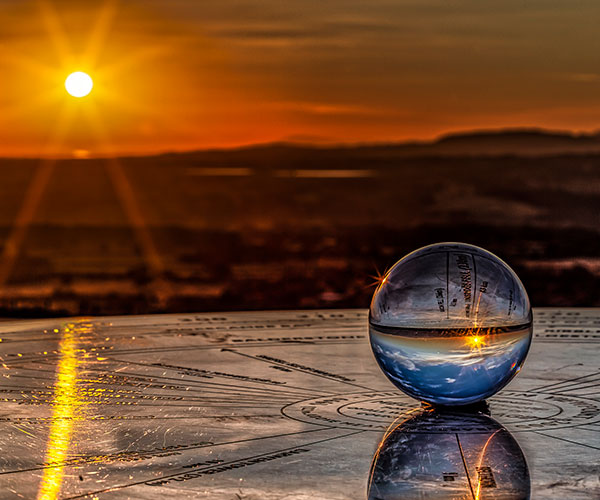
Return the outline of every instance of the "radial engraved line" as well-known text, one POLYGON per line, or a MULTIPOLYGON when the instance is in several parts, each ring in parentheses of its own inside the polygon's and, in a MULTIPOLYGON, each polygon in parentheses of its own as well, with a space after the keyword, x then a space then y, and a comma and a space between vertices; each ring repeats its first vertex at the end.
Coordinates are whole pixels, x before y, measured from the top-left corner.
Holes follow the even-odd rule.
POLYGON ((600 450, 600 447, 597 447, 583 443, 578 442, 556 436, 550 434, 546 434, 538 431, 532 431, 535 433, 541 436, 543 436, 551 438, 565 442, 597 450, 600 450))
MULTIPOLYGON (((320 428, 318 429, 312 429, 276 435, 271 435, 225 442, 205 444, 197 446, 191 446, 184 448, 178 448, 178 451, 188 451, 206 448, 210 448, 229 445, 274 438, 279 437, 284 437, 321 431, 332 429, 330 428, 320 428)), ((0 476, 3 475, 15 474, 23 472, 28 472, 38 470, 42 470, 50 468, 64 466, 60 464, 46 464, 40 466, 10 471, 0 471, 0 476)), ((86 457, 85 454, 79 457, 86 457)))
MULTIPOLYGON (((234 343, 215 345, 188 345, 176 347, 160 347, 141 349, 116 349, 111 351, 111 354, 116 355, 127 354, 125 355, 134 354, 163 353, 168 352, 196 351, 221 349, 225 346, 237 349, 264 347, 280 347, 287 346, 291 343, 285 343, 281 342, 277 343, 266 343, 247 345, 242 345, 234 343)), ((363 341, 361 340, 367 336, 362 336, 358 339, 338 341, 321 341, 312 343, 311 345, 341 345, 356 344, 363 341)), ((34 359, 34 360, 45 359, 40 356, 33 358, 27 358, 27 360, 34 359)), ((23 359, 18 362, 27 361, 23 359)))
POLYGON ((583 424, 583 425, 576 426, 578 430, 582 430, 590 432, 598 433, 599 431, 599 429, 592 428, 590 429, 586 427, 592 427, 592 424, 583 424))
MULTIPOLYGON (((219 464, 220 467, 229 465, 253 458, 258 458, 262 456, 279 453, 295 449, 322 443, 362 433, 366 431, 355 431, 350 433, 307 443, 300 443, 296 446, 275 450, 265 453, 242 458, 219 464)), ((73 500, 125 488, 163 479, 168 479, 178 476, 185 472, 179 472, 171 475, 152 479, 147 479, 145 480, 123 485, 115 486, 104 489, 64 498, 61 500, 73 500)), ((214 467, 215 466, 208 466, 191 470, 195 472, 214 467)))
MULTIPOLYGON (((586 398, 594 400, 599 397, 600 397, 600 392, 591 392, 593 393, 574 394, 570 395, 573 397, 586 398)), ((557 393, 559 395, 563 393, 557 393)), ((549 394, 553 394, 555 393, 551 393, 549 394)))
POLYGON ((467 478, 471 494, 473 498, 473 500, 475 500, 475 495, 471 481, 470 475, 468 469, 459 437, 457 433, 455 433, 455 435, 460 453, 460 454, 464 468, 467 478))
MULTIPOLYGON (((579 380, 600 375, 600 372, 594 372, 589 374, 569 379, 561 381, 531 389, 531 391, 539 392, 543 392, 548 388, 566 384, 567 385, 571 384, 579 380)), ((587 383, 587 381, 581 383, 587 383)))
MULTIPOLYGON (((115 371, 110 371, 106 369, 96 369, 88 367, 86 372, 103 373, 113 373, 119 375, 135 377, 147 379, 154 379, 159 384, 161 380, 170 381, 175 381, 180 385, 184 383, 200 388, 207 387, 215 387, 215 389, 230 391, 234 389, 244 389, 247 395, 252 395, 253 391, 257 395, 264 395, 268 396, 275 395, 293 398, 319 395, 309 389, 299 388, 292 386, 286 386, 286 388, 295 388, 300 389, 305 392, 299 392, 276 390, 280 385, 274 385, 272 390, 261 387, 247 387, 215 382, 206 382, 198 380, 180 379, 169 377, 151 375, 133 372, 115 371)), ((21 369, 39 372, 54 373, 50 370, 42 370, 24 367, 20 367, 21 369)), ((108 384, 117 385, 124 385, 117 382, 108 384)), ((48 363, 39 363, 53 366, 55 365, 48 363)), ((126 363, 125 361, 115 360, 121 363, 126 363)), ((152 365, 142 365, 145 366, 152 367, 152 365)), ((151 384, 154 382, 145 382, 151 384)), ((29 377, 34 379, 37 377, 29 377)))
MULTIPOLYGON (((316 393, 333 394, 331 391, 326 391, 314 389, 295 386, 291 386, 286 384, 284 389, 297 389, 304 392, 309 396, 319 395, 316 393)), ((272 387, 273 392, 285 392, 291 395, 296 396, 304 396, 304 394, 298 394, 294 392, 290 391, 286 391, 274 390, 281 385, 268 384, 261 382, 256 381, 251 383, 266 385, 269 389, 263 389, 265 390, 271 390, 270 388, 272 387)), ((136 364, 137 365, 157 368, 152 365, 136 362, 132 362, 121 360, 114 358, 109 358, 115 361, 122 363, 136 364)), ((194 381, 192 381, 198 384, 206 384, 224 386, 228 386, 228 384, 223 384, 219 383, 194 381)), ((256 387, 256 390, 263 390, 261 389, 256 387)), ((118 372, 121 373, 127 373, 125 372, 118 372)))
POLYGON ((565 393, 582 390, 586 390, 591 389, 596 387, 600 387, 600 379, 596 380, 592 380, 590 384, 583 384, 568 388, 560 388, 557 390, 547 391, 543 391, 553 394, 560 394, 565 393))
POLYGON ((374 391, 374 389, 358 384, 353 383, 338 379, 332 376, 323 375, 291 366, 285 365, 276 361, 262 359, 248 354, 242 353, 233 349, 222 349, 223 351, 230 352, 252 359, 267 363, 284 366, 298 372, 319 377, 325 379, 352 386, 358 387, 370 391, 374 391))
MULTIPOLYGON (((161 387, 160 384, 165 385, 158 376, 155 381, 133 381, 124 383, 116 381, 105 381, 86 378, 81 378, 81 383, 92 389, 106 386, 123 387, 129 387, 134 388, 137 393, 145 393, 145 389, 162 390, 166 390, 171 391, 176 394, 192 394, 199 393, 222 394, 233 397, 237 396, 250 397, 254 397, 258 400, 263 399, 276 399, 284 401, 289 401, 316 395, 312 393, 303 394, 301 393, 269 391, 258 388, 206 382, 194 381, 187 381, 186 379, 180 379, 168 378, 182 385, 191 382, 185 389, 175 389, 171 387, 161 387), (188 390, 193 387, 194 389, 188 390)), ((21 386, 17 388, 35 390, 41 390, 49 387, 47 386, 21 386)), ((32 379, 39 381, 39 377, 15 374, 10 377, 19 378, 32 379)), ((41 373, 54 373, 54 371, 27 369, 41 373)), ((89 368, 85 371, 90 371, 103 373, 103 370, 94 370, 89 368)), ((144 378, 144 375, 135 375, 127 373, 133 377, 144 378)), ((17 387, 5 385, 4 388, 13 387, 17 387)))
POLYGON ((212 384, 199 382, 195 384, 187 384, 187 379, 182 379, 176 384, 182 387, 177 388, 168 385, 174 382, 165 382, 160 380, 148 381, 133 381, 126 382, 103 380, 86 379, 82 380, 91 388, 96 388, 110 386, 120 388, 133 388, 127 390, 132 390, 136 392, 142 393, 149 390, 168 391, 173 394, 186 395, 202 394, 235 397, 253 398, 258 400, 265 399, 271 400, 274 399, 287 401, 314 395, 310 394, 261 391, 255 391, 254 388, 248 388, 242 385, 237 386, 222 384, 212 384))

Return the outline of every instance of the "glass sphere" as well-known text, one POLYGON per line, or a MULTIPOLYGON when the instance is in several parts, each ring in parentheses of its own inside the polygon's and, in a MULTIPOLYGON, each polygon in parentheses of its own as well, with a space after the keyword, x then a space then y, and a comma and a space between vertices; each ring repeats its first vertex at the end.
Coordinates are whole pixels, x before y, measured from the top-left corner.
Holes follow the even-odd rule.
POLYGON ((439 243, 416 250, 397 262, 384 277, 375 292, 371 303, 369 317, 369 333, 372 350, 379 365, 387 377, 400 389, 412 397, 435 404, 448 405, 460 405, 471 404, 491 396, 505 386, 520 369, 529 349, 532 336, 532 312, 527 294, 517 275, 498 257, 479 247, 461 243, 439 243))
POLYGON ((479 498, 492 498, 508 500, 522 500, 530 498, 530 475, 525 457, 517 441, 504 427, 492 418, 483 414, 465 414, 441 412, 429 409, 424 410, 400 424, 395 423, 387 431, 378 447, 372 463, 368 486, 368 500, 431 500, 479 498))

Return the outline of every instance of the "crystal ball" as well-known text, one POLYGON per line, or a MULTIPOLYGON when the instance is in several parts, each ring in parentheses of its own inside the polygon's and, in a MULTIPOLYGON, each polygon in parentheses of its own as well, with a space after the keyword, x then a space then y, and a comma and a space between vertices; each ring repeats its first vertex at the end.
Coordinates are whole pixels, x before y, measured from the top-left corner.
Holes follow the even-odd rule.
POLYGON ((508 430, 492 418, 484 414, 455 414, 429 410, 423 410, 409 419, 392 425, 386 432, 382 441, 378 446, 371 467, 368 485, 368 500, 423 500, 427 499, 448 500, 479 498, 486 499, 528 499, 530 495, 530 476, 526 459, 518 443, 508 430))
POLYGON ((532 312, 527 294, 520 280, 511 268, 497 256, 479 247, 462 243, 440 243, 421 248, 409 254, 395 264, 384 276, 374 294, 369 312, 369 334, 372 350, 380 367, 393 384, 407 394, 420 400, 439 405, 462 405, 475 403, 491 396, 505 386, 521 368, 529 349, 532 337, 532 312))

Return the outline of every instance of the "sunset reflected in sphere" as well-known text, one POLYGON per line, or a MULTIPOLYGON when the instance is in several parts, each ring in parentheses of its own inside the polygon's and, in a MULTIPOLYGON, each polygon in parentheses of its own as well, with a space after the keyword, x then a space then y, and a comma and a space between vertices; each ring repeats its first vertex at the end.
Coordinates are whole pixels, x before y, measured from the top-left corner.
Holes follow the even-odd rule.
POLYGON ((378 447, 372 463, 368 486, 368 500, 462 500, 466 499, 489 500, 526 500, 530 498, 531 482, 528 465, 523 452, 515 438, 508 430, 490 416, 480 413, 466 413, 426 409, 399 423, 395 422, 386 432, 378 447))
POLYGON ((507 384, 520 369, 528 352, 532 336, 532 311, 526 291, 516 274, 501 259, 480 247, 459 243, 441 243, 421 248, 403 258, 384 276, 372 299, 369 317, 370 342, 377 362, 388 378, 400 389, 412 397, 435 404, 450 405, 471 404, 491 396, 507 384))
POLYGON ((72 73, 66 78, 65 83, 65 87, 67 91, 71 96, 79 98, 88 95, 91 91, 93 86, 93 82, 91 77, 86 73, 79 71, 72 73))

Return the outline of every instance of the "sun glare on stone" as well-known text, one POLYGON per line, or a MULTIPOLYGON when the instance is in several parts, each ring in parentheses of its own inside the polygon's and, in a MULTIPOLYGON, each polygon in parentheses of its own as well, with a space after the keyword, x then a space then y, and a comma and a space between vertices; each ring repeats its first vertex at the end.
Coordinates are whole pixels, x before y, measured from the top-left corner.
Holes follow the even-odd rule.
POLYGON ((65 87, 67 91, 71 96, 79 98, 88 95, 91 91, 93 86, 93 82, 91 77, 87 74, 78 70, 77 72, 72 73, 66 78, 65 83, 65 87))

